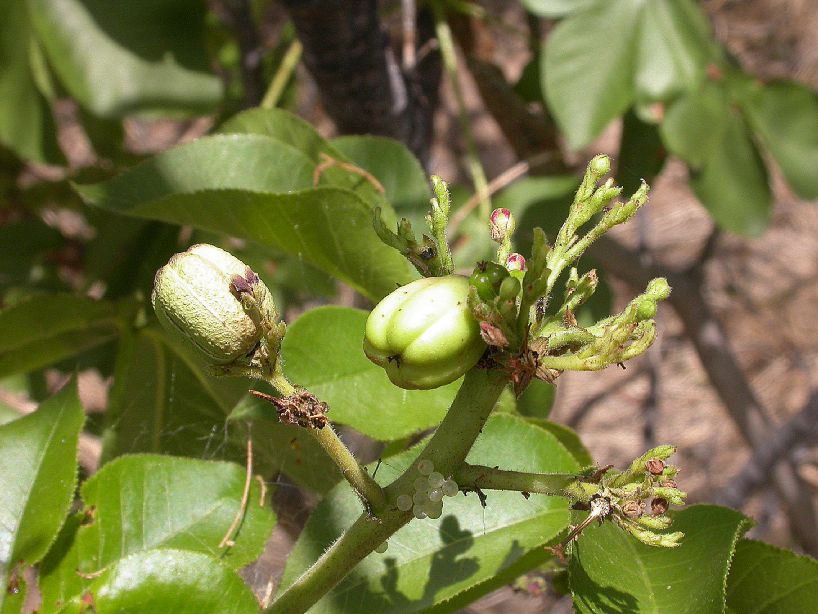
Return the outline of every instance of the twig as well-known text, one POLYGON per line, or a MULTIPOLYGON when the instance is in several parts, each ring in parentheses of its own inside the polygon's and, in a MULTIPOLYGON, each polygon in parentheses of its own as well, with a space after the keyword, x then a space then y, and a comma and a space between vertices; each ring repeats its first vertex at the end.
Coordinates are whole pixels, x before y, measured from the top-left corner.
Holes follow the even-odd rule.
POLYGON ((338 167, 351 173, 361 176, 373 186, 379 193, 384 194, 385 190, 384 186, 380 183, 376 177, 367 171, 353 164, 338 160, 329 155, 324 152, 320 152, 319 156, 321 161, 315 168, 313 174, 313 185, 317 186, 320 180, 321 175, 328 169, 332 167, 338 167))
POLYGON ((231 547, 236 544, 231 538, 234 532, 243 518, 246 511, 252 479, 253 463, 252 438, 248 436, 247 443, 247 453, 245 482, 239 509, 236 514, 230 526, 219 544, 219 548, 231 547))
MULTIPOLYGON (((550 152, 544 152, 534 156, 529 159, 520 161, 507 169, 489 182, 486 189, 489 196, 493 195, 529 172, 532 166, 535 166, 550 159, 554 155, 550 152)), ((480 202, 481 196, 479 193, 474 193, 450 218, 448 228, 450 233, 454 234, 457 228, 480 202)))
POLYGON ((718 498, 719 503, 733 507, 740 507, 752 493, 764 485, 769 479, 773 468, 781 459, 791 455, 800 448, 818 442, 818 390, 811 395, 805 406, 762 443, 755 448, 751 457, 737 474, 729 480, 718 498))
POLYGON ((451 30, 446 20, 444 10, 440 3, 433 3, 433 8, 435 23, 435 28, 443 59, 444 67, 448 75, 456 101, 459 120, 465 141, 467 161, 476 192, 479 196, 480 210, 481 217, 488 219, 491 208, 491 199, 488 189, 486 176, 479 157, 466 105, 458 70, 456 53, 451 30))
POLYGON ((416 63, 416 25, 417 13, 415 0, 401 0, 402 14, 402 64, 404 71, 409 72, 414 70, 416 63))
POLYGON ((303 47, 299 40, 295 39, 290 44, 282 59, 270 84, 260 104, 261 108, 270 109, 276 107, 301 58, 303 47))
MULTIPOLYGON (((637 287, 644 287, 653 277, 666 277, 673 290, 669 300, 682 322, 687 336, 693 345, 713 387, 747 443, 753 448, 762 446, 769 436, 771 421, 768 411, 756 396, 735 357, 725 331, 703 296, 697 275, 655 264, 647 268, 642 267, 636 254, 610 237, 602 237, 592 248, 592 254, 603 263, 606 270, 637 287)), ((809 489, 791 464, 787 463, 774 468, 775 486, 785 504, 791 531, 803 548, 810 553, 818 553, 818 517, 807 493, 809 489)))

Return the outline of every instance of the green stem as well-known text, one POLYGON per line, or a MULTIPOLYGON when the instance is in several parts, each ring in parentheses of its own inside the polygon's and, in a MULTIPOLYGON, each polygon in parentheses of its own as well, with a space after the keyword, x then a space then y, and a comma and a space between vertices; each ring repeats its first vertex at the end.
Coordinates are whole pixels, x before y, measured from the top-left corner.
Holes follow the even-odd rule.
MULTIPOLYGON (((285 590, 265 612, 272 613, 305 612, 347 575, 362 559, 412 518, 412 513, 388 509, 373 519, 364 514, 295 582, 285 590)), ((507 381, 505 374, 475 368, 468 372, 448 413, 420 456, 432 460, 436 469, 445 475, 451 475, 461 465, 483 427, 507 381)), ((399 494, 411 492, 416 472, 414 463, 406 472, 386 488, 389 501, 393 501, 399 494)))
POLYGON ((444 66, 449 78, 458 108, 458 116, 464 136, 468 166, 480 204, 479 214, 484 219, 488 219, 491 209, 491 199, 486 176, 479 157, 463 93, 458 71, 456 53, 451 30, 446 20, 445 13, 441 2, 432 2, 434 15, 436 34, 440 48, 444 66))
MULTIPOLYGON (((467 373, 459 391, 443 421, 416 460, 428 459, 433 462, 435 470, 446 476, 454 474, 461 466, 487 420, 507 382, 507 377, 503 372, 474 368, 467 373)), ((418 475, 414 464, 386 489, 390 500, 400 494, 411 491, 413 481, 418 475)))
MULTIPOLYGON (((323 429, 309 428, 307 430, 339 468, 345 478, 356 492, 365 502, 369 509, 368 512, 377 512, 385 506, 386 500, 383 490, 356 459, 351 452, 341 440, 329 423, 323 429)), ((283 396, 291 396, 296 392, 296 388, 286 379, 277 361, 274 371, 267 381, 283 396)))
POLYGON ((284 90, 300 60, 303 49, 301 42, 296 39, 289 46, 260 104, 260 108, 270 109, 276 107, 284 90))
POLYGON ((305 612, 347 575, 349 571, 385 540, 412 518, 410 513, 391 512, 378 521, 368 518, 366 514, 361 515, 353 525, 301 576, 292 584, 265 610, 265 614, 300 614, 305 612))
POLYGON ((466 464, 455 473, 454 478, 461 490, 496 490, 517 491, 558 496, 564 495, 564 488, 577 480, 579 476, 572 474, 544 474, 502 470, 484 466, 466 464))

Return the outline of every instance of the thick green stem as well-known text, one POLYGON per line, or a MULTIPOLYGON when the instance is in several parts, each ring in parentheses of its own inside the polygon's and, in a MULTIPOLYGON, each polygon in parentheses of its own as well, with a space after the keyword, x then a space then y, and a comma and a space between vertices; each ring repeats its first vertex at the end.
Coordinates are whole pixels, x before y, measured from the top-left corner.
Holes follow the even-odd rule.
MULTIPOLYGON (((503 372, 475 368, 467 372, 463 383, 445 418, 416 460, 428 459, 432 461, 436 470, 446 476, 452 475, 461 466, 483 427, 507 382, 507 377, 503 372)), ((411 492, 411 484, 418 476, 414 465, 386 489, 390 499, 402 493, 411 492)))
POLYGON ((337 584, 362 560, 380 544, 411 519, 411 513, 390 512, 379 520, 374 520, 364 514, 301 576, 280 595, 264 612, 268 614, 300 614, 305 612, 333 587, 337 584))
MULTIPOLYGON (((346 446, 340 439, 330 424, 320 428, 307 428, 308 432, 321 446, 342 472, 342 474, 356 492, 365 502, 368 508, 367 512, 377 512, 384 507, 386 500, 383 490, 361 465, 346 446)), ((283 396, 291 396, 296 392, 296 388, 287 380, 277 363, 274 371, 268 380, 275 389, 283 396)))
MULTIPOLYGON (((295 582, 282 593, 266 612, 274 613, 305 612, 351 571, 362 559, 412 518, 412 514, 391 509, 381 513, 376 519, 363 515, 295 582)), ((448 413, 419 458, 427 458, 433 461, 436 469, 445 475, 451 475, 459 468, 483 427, 507 381, 505 374, 476 368, 469 371, 448 413)), ((414 464, 385 490, 389 501, 394 501, 398 494, 411 492, 416 470, 414 464)))
POLYGON ((455 474, 454 478, 461 490, 496 490, 517 491, 559 496, 564 495, 564 488, 577 480, 579 476, 575 474, 544 474, 502 470, 478 465, 464 465, 455 474))

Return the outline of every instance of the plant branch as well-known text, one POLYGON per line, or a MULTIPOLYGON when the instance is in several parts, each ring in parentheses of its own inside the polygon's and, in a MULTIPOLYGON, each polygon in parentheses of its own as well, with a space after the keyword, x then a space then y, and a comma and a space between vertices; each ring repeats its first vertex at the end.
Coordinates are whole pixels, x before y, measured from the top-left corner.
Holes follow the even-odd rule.
POLYGON ((740 507, 752 493, 762 486, 770 479, 773 469, 780 460, 787 457, 799 448, 818 441, 818 392, 814 392, 804 407, 784 424, 762 444, 755 448, 751 457, 739 472, 729 480, 718 498, 719 503, 733 507, 740 507))
MULTIPOLYGON (((305 428, 335 463, 341 471, 343 476, 362 499, 370 511, 376 512, 384 507, 386 502, 383 490, 356 459, 352 453, 342 441, 329 423, 321 428, 305 428)), ((284 397, 290 397, 298 391, 286 378, 281 371, 280 365, 277 361, 275 371, 268 379, 269 383, 284 397)))
MULTIPOLYGON (((411 71, 403 71, 389 44, 388 37, 379 17, 377 0, 284 0, 302 46, 304 63, 316 82, 324 108, 342 134, 376 134, 391 137, 401 141, 425 164, 432 138, 432 114, 437 102, 437 92, 440 76, 439 54, 430 53, 419 59, 411 71)), ((418 11, 417 44, 421 45, 431 37, 431 28, 425 11, 418 11)))
POLYGON ((463 93, 458 70, 456 53, 452 34, 441 3, 434 3, 433 8, 436 32, 443 60, 444 67, 448 75, 456 101, 459 121, 461 125, 466 146, 466 155, 470 173, 480 202, 480 216, 487 220, 491 209, 491 203, 486 176, 479 157, 463 93))
MULTIPOLYGON (((390 506, 373 519, 364 513, 304 574, 282 593, 265 612, 272 613, 298 613, 306 611, 353 569, 362 559, 412 518, 411 512, 400 512, 390 506)), ((498 372, 475 368, 467 373, 463 383, 445 418, 417 460, 427 458, 433 461, 436 469, 445 475, 451 475, 460 467, 485 423, 506 383, 506 376, 498 372)), ((415 462, 404 473, 385 489, 391 503, 400 494, 410 492, 416 475, 415 462)))
POLYGON ((261 108, 270 109, 276 107, 285 89, 301 59, 303 47, 298 39, 292 41, 288 47, 270 84, 260 104, 261 108))
POLYGON ((377 522, 363 513, 356 521, 336 542, 332 544, 316 562, 301 576, 281 593, 271 605, 263 611, 267 614, 300 614, 305 612, 338 583, 362 560, 380 544, 412 518, 411 513, 401 512, 389 512, 377 522))
MULTIPOLYGON (((756 396, 735 357, 726 333, 704 298, 697 275, 688 271, 679 271, 657 264, 646 267, 641 266, 638 255, 609 237, 603 237, 591 248, 591 252, 604 266, 606 270, 638 288, 655 276, 664 276, 674 289, 668 300, 681 320, 687 335, 694 347, 713 387, 747 443, 753 448, 762 447, 769 438, 771 422, 768 411, 756 396)), ((782 464, 774 470, 774 485, 785 504, 791 530, 804 549, 812 554, 818 552, 818 520, 808 494, 808 487, 790 464, 782 464)))
POLYGON ((546 474, 511 471, 477 465, 464 464, 453 476, 461 490, 496 490, 517 491, 558 496, 562 496, 565 487, 576 480, 579 476, 572 474, 546 474))

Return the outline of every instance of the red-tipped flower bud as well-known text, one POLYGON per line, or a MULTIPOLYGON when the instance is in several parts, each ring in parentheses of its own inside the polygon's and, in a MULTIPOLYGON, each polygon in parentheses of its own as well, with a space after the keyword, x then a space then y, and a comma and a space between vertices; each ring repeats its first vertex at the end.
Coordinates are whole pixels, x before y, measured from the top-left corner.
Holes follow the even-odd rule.
POLYGON ((506 268, 510 271, 526 271, 526 262, 525 257, 518 253, 511 253, 508 257, 506 263, 506 268))
POLYGON ((490 220, 490 233, 491 239, 498 243, 500 243, 514 231, 514 221, 511 212, 505 208, 497 208, 491 213, 490 220))

